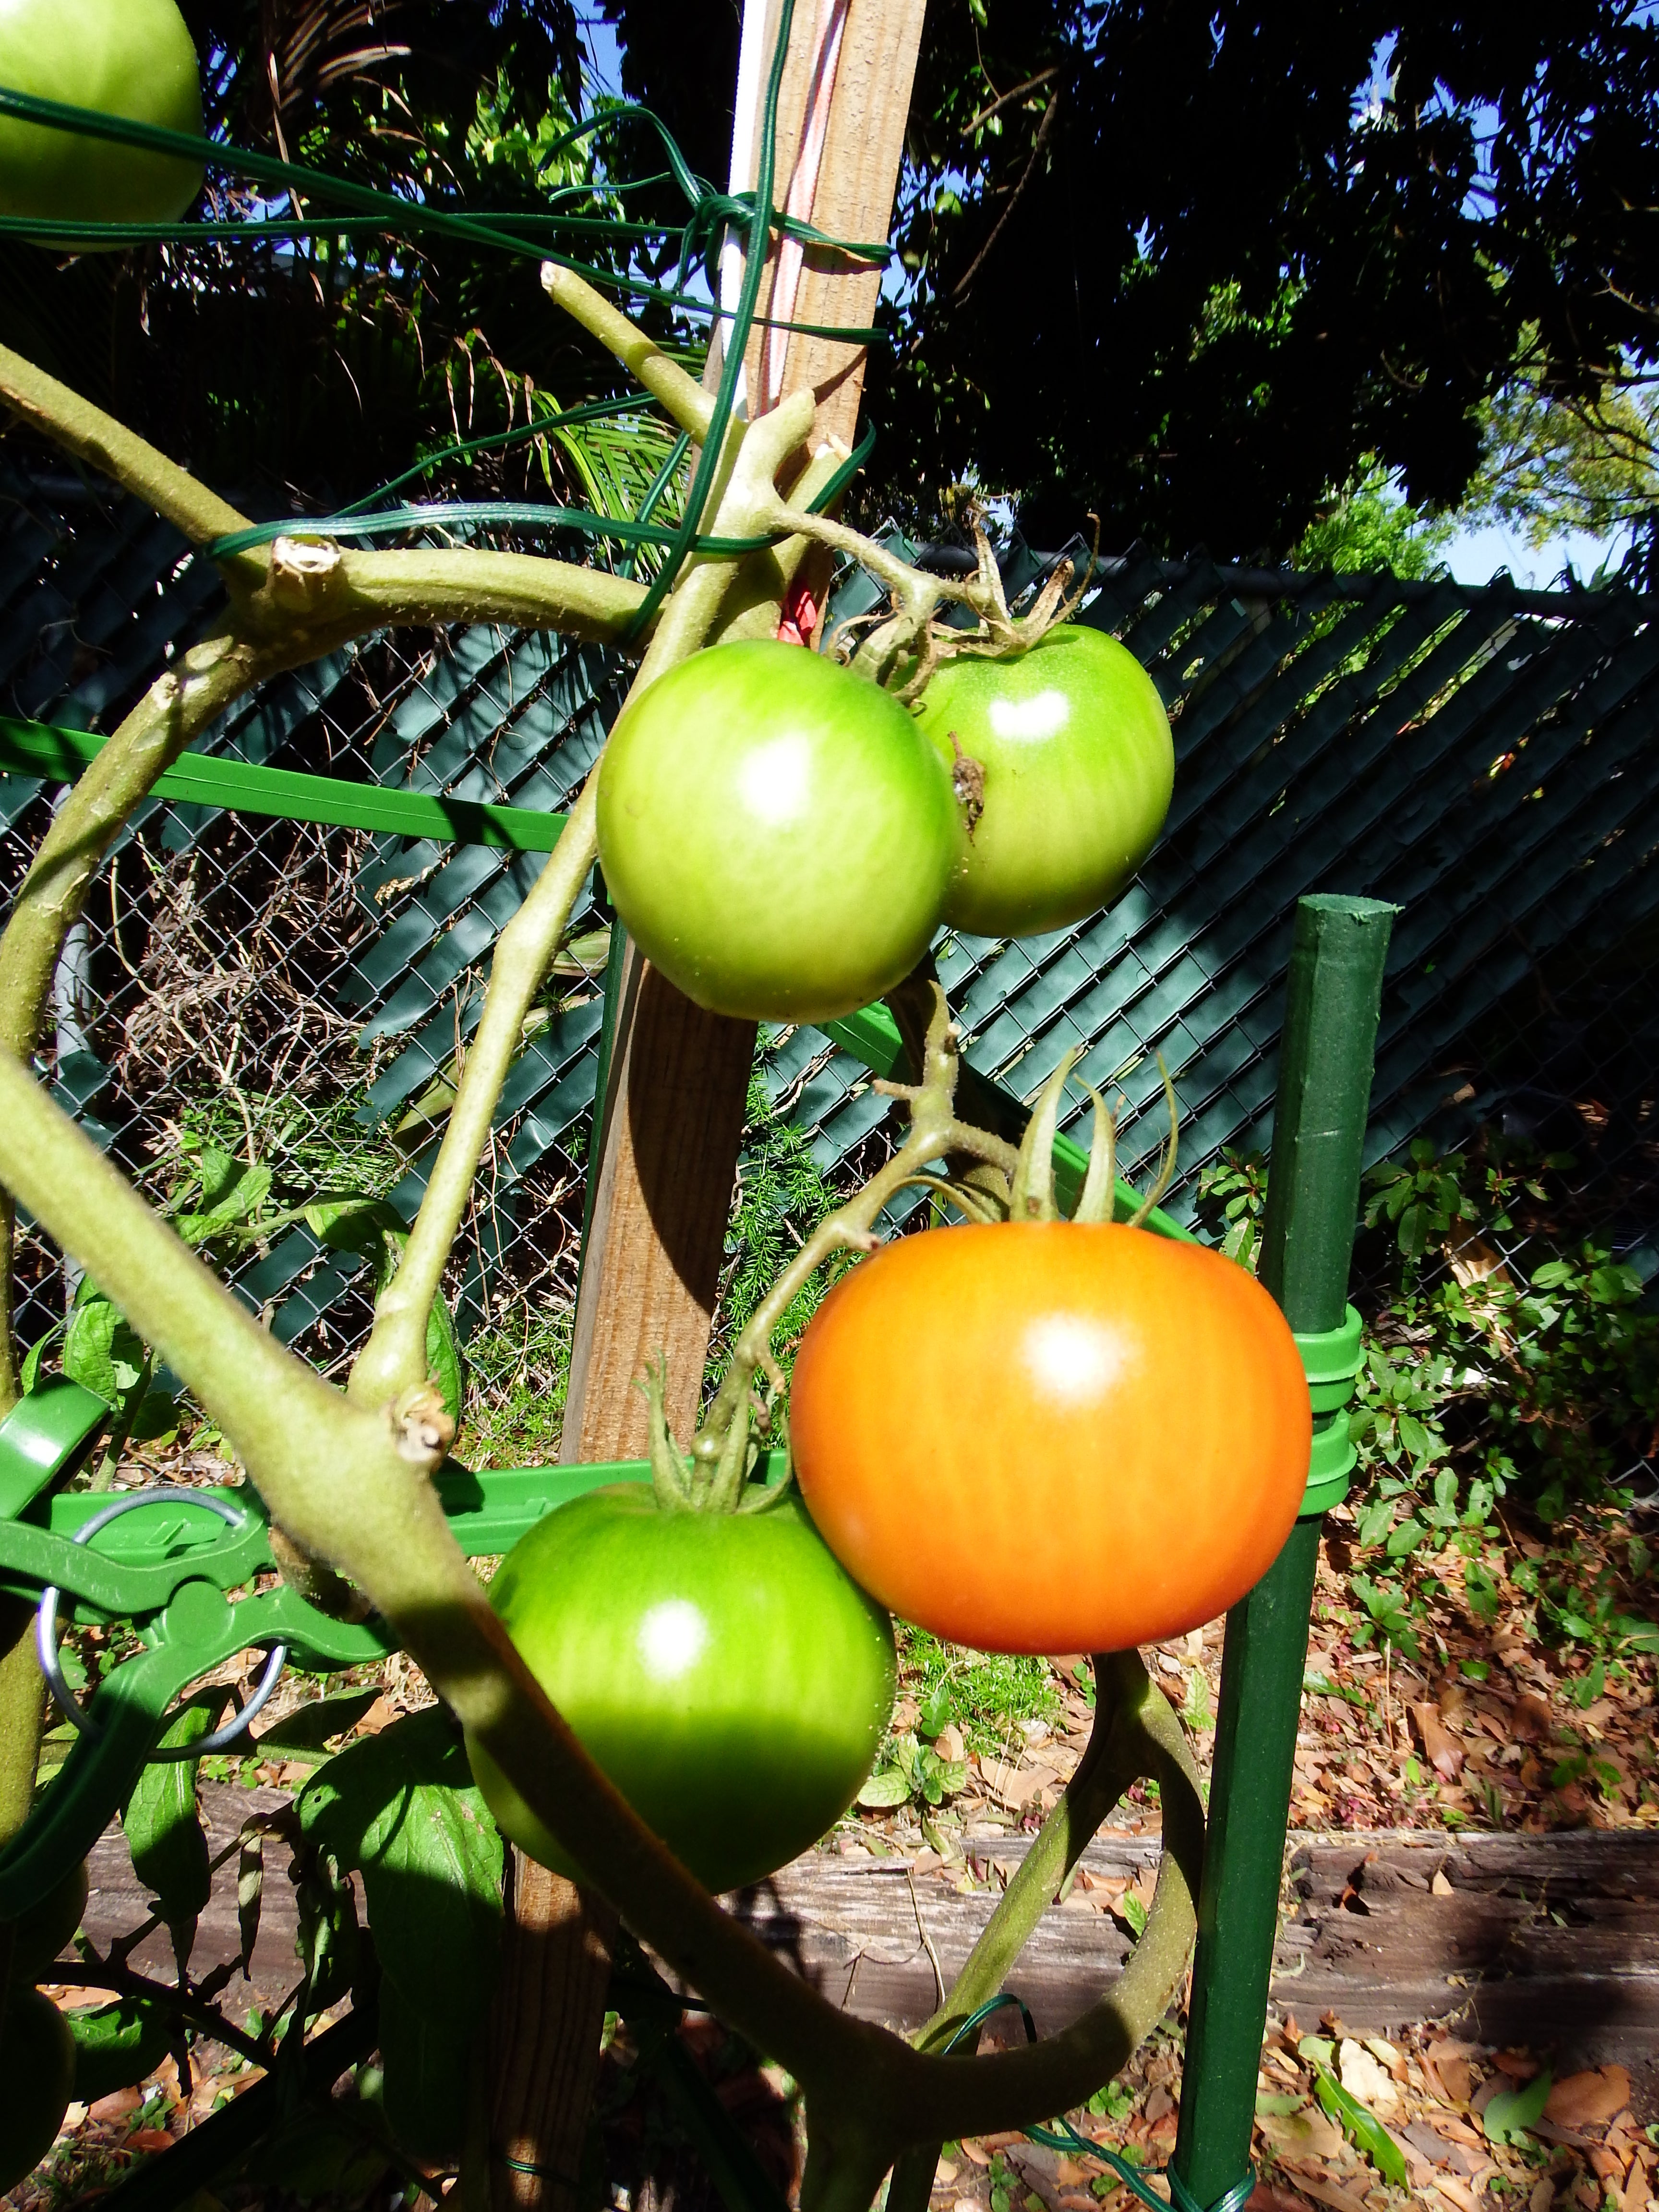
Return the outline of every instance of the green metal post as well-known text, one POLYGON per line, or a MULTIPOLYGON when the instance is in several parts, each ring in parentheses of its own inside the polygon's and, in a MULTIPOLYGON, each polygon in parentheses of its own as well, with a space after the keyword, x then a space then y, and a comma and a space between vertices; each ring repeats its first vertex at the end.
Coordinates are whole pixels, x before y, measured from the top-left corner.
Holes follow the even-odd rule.
MULTIPOLYGON (((1310 1486, 1310 1504, 1272 1570, 1228 1617, 1175 2171, 1199 2206, 1214 2207, 1248 2176, 1257 2077, 1273 1960, 1308 1632, 1322 1516, 1331 1485, 1310 1486)), ((1299 1335, 1337 1331, 1344 1322, 1383 967, 1394 908, 1373 901, 1325 895, 1300 901, 1289 978, 1261 1274, 1299 1335)), ((1346 1429, 1346 1413, 1335 1412, 1322 1425, 1346 1429)), ((1315 1468, 1322 1465, 1316 1426, 1315 1468)))

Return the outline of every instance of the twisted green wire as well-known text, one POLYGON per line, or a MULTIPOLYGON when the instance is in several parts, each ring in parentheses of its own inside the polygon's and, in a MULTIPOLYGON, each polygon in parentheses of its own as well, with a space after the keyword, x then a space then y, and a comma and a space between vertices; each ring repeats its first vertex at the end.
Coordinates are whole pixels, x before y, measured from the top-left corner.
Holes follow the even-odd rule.
MULTIPOLYGON (((1211 2207, 1200 2203, 1175 2167, 1140 2167, 1106 2146, 1082 2136, 1062 2118, 1048 2125, 1032 2124, 1021 2131, 1029 2141, 1072 2154, 1085 2156, 1106 2163, 1149 2212, 1243 2212, 1255 2186, 1255 2169, 1247 2167, 1246 2174, 1211 2207), (1170 2191, 1167 2201, 1149 2185, 1152 2174, 1162 2174, 1170 2191)), ((981 2005, 959 2024, 940 2052, 946 2056, 999 2009, 1017 2006, 1021 2014, 1029 2044, 1039 2041, 1032 2014, 1025 2001, 1012 1992, 1003 1992, 981 2005)))

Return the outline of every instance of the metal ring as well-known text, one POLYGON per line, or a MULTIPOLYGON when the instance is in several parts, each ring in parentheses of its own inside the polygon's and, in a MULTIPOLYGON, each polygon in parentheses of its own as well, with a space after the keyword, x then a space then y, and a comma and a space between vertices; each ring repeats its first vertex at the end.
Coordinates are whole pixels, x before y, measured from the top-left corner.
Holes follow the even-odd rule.
MULTIPOLYGON (((137 1507, 160 1503, 187 1504, 211 1511, 233 1528, 241 1528, 247 1516, 222 1500, 191 1486, 161 1484, 126 1493, 87 1519, 70 1540, 82 1546, 106 1525, 137 1507)), ((265 1647, 270 1654, 264 1676, 240 1711, 230 1722, 190 1745, 152 1749, 148 1763, 191 1759, 225 1748, 243 1735, 272 1694, 287 1659, 287 1644, 278 1642, 265 1647)), ((43 1589, 36 1624, 36 1648, 40 1666, 56 1703, 77 1729, 96 1738, 101 1727, 77 1702, 64 1674, 58 1656, 57 1613, 61 1589, 54 1585, 43 1589)))

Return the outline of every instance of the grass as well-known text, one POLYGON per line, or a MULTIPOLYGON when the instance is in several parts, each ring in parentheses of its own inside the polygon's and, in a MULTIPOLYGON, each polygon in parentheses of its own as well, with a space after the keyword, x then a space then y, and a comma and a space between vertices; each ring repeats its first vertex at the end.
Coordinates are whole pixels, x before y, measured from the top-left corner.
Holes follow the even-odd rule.
POLYGON ((975 1753, 1004 1753, 1023 1721, 1037 1720, 1053 1723, 1061 1713, 1060 1694, 1047 1661, 1038 1656, 986 1654, 944 1643, 924 1630, 902 1624, 898 1630, 901 1666, 906 1689, 922 1709, 924 1732, 931 1734, 952 1723, 961 1730, 967 1750, 975 1753))
POLYGON ((466 1345, 467 1395, 457 1455, 468 1465, 503 1467, 548 1465, 557 1458, 568 1390, 574 1314, 568 1306, 545 1306, 538 1310, 526 1307, 520 1320, 475 1334, 466 1345))

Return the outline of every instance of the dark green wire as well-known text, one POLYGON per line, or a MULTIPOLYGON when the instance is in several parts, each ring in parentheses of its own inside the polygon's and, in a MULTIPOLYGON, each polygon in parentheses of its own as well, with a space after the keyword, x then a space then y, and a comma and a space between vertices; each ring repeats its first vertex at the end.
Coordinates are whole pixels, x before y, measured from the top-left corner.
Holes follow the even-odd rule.
POLYGON ((775 155, 776 117, 793 12, 793 0, 782 0, 765 106, 755 195, 744 276, 712 415, 674 544, 645 599, 622 633, 624 644, 641 631, 673 586, 694 541, 726 439, 764 268, 769 232, 775 155))
MULTIPOLYGON (((1140 2167, 1106 2146, 1082 2136, 1062 2118, 1048 2125, 1034 2124, 1021 2130, 1027 2139, 1045 2147, 1097 2160, 1108 2165, 1137 2198, 1152 2212, 1242 2212, 1255 2186, 1255 2169, 1248 2167, 1244 2177, 1211 2207, 1201 2206, 1175 2168, 1140 2167), (1149 2175, 1162 2172, 1170 2190, 1168 2203, 1149 2186, 1149 2175)), ((939 2053, 945 2057, 999 2009, 1017 2006, 1021 2014, 1029 2045, 1039 2041, 1030 2008, 1018 1995, 1006 1991, 984 2002, 960 2022, 939 2053)))

